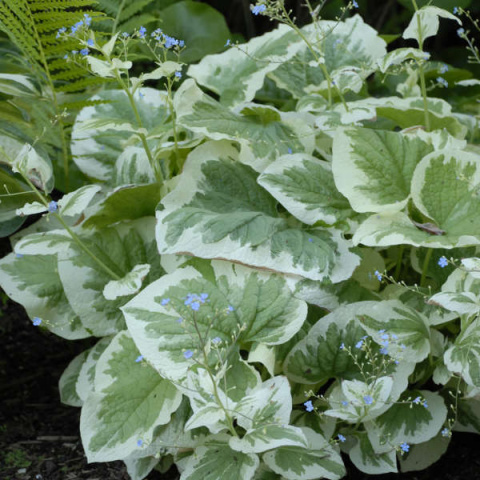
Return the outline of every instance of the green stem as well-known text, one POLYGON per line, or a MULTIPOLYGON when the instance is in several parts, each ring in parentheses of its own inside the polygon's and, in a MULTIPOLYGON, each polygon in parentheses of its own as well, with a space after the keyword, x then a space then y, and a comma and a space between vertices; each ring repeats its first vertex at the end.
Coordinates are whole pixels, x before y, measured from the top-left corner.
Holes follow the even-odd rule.
POLYGON ((420 284, 421 287, 425 286, 426 278, 429 264, 433 251, 432 247, 431 249, 430 247, 427 251, 423 265, 421 277, 420 284))
POLYGON ((238 435, 234 427, 232 418, 229 413, 227 408, 222 403, 215 380, 210 370, 208 363, 208 356, 206 352, 205 343, 198 326, 195 314, 194 313, 193 320, 193 324, 200 342, 205 364, 204 363, 204 367, 208 374, 213 386, 215 399, 216 399, 217 403, 224 412, 227 422, 229 430, 233 436, 238 437, 238 435))
MULTIPOLYGON (((428 100, 426 86, 425 75, 424 71, 423 64, 419 64, 419 68, 420 84, 422 94, 424 110, 425 126, 425 130, 430 131, 431 129, 430 118, 428 104, 428 100)), ((422 27, 421 22, 420 15, 417 15, 417 20, 418 40, 420 51, 421 49, 423 53, 423 47, 424 41, 422 33, 422 27)), ((413 5, 416 13, 419 11, 416 0, 412 0, 413 5)))
POLYGON ((176 120, 176 115, 173 104, 172 97, 172 87, 173 83, 171 78, 167 76, 167 93, 168 91, 167 101, 170 111, 172 122, 172 126, 175 149, 175 155, 177 166, 177 170, 180 171, 181 169, 179 152, 178 145, 178 136, 176 120))
MULTIPOLYGON (((311 43, 293 21, 291 20, 287 11, 282 2, 282 9, 287 23, 297 34, 305 43, 310 51, 314 57, 317 63, 320 67, 327 81, 329 107, 331 108, 333 104, 332 93, 332 85, 334 84, 324 63, 321 62, 320 58, 317 54, 311 43)), ((339 96, 347 112, 350 111, 349 110, 343 95, 337 85, 336 89, 339 96)))
MULTIPOLYGON (((116 79, 120 86, 125 91, 127 95, 138 126, 139 128, 143 128, 143 124, 137 108, 135 101, 131 92, 127 85, 123 81, 117 69, 114 70, 116 79)), ((160 170, 157 166, 155 162, 151 151, 148 145, 147 139, 143 133, 137 133, 137 134, 141 141, 143 147, 145 151, 151 167, 155 175, 157 182, 161 184, 163 183, 163 176, 160 170)), ((110 58, 107 56, 107 60, 111 63, 110 58)))
MULTIPOLYGON (((74 242, 89 256, 94 260, 97 265, 107 273, 111 277, 116 280, 120 280, 121 278, 99 259, 84 243, 78 236, 75 232, 73 232, 63 219, 60 214, 54 213, 55 218, 61 223, 64 228, 69 234, 74 242)), ((38 190, 30 180, 27 176, 22 173, 22 175, 27 183, 43 205, 48 209, 48 201, 42 196, 38 190)))

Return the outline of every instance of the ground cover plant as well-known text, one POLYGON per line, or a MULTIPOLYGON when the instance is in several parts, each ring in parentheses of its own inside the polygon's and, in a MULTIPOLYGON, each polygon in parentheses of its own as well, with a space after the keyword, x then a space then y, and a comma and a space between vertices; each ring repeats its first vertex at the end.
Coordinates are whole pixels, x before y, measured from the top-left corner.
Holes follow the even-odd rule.
POLYGON ((311 22, 300 28, 281 0, 252 3, 251 14, 276 20, 278 27, 243 44, 232 37, 212 8, 190 1, 156 5, 165 23, 162 28, 148 29, 151 2, 126 3, 116 14, 108 2, 72 1, 45 2, 24 0, 0 5, 0 26, 23 56, 6 57, 0 79, 3 91, 0 136, 3 187, 1 232, 10 236, 14 252, 0 260, 0 285, 11 298, 24 306, 34 326, 71 340, 96 337, 97 344, 74 359, 60 379, 61 402, 81 408, 80 432, 90 462, 124 461, 133 480, 145 478, 154 468, 165 472, 175 463, 183 478, 293 479, 342 478, 346 473, 341 453, 367 474, 425 469, 447 450, 453 431, 480 432, 480 313, 480 166, 477 81, 470 72, 434 60, 424 45, 446 21, 455 24, 473 62, 480 63, 474 37, 479 23, 461 5, 451 10, 412 2, 413 16, 402 36, 411 46, 390 49, 385 38, 361 19, 356 0, 344 5, 336 20, 323 20, 321 5, 305 2, 311 22), (196 49, 200 26, 215 31, 216 40, 196 49), (441 98, 447 89, 466 92, 452 104, 441 98), (16 231, 29 214, 42 216, 26 228, 16 231), (198 29, 189 30, 184 18, 199 19, 198 29))

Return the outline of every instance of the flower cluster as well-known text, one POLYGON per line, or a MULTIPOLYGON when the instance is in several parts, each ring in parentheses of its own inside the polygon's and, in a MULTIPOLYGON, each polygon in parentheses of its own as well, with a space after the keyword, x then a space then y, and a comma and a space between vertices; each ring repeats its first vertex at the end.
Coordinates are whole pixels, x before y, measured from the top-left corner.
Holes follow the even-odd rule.
POLYGON ((192 310, 197 311, 200 309, 201 304, 203 304, 207 301, 209 301, 208 298, 209 295, 206 293, 201 293, 200 295, 192 293, 188 293, 186 297, 184 303, 184 305, 189 306, 192 310))

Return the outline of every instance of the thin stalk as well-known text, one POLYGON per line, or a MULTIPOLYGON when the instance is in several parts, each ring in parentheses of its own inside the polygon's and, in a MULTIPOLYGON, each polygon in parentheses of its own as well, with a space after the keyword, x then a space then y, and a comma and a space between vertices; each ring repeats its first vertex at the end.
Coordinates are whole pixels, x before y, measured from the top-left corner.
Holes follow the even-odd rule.
POLYGON ((434 249, 430 248, 427 251, 423 265, 421 277, 420 284, 421 287, 425 286, 425 284, 429 263, 434 249))
POLYGON ((116 29, 118 24, 126 2, 126 0, 122 0, 122 2, 118 8, 117 13, 115 17, 114 23, 112 27, 111 33, 113 36, 116 32, 116 29))
MULTIPOLYGON (((54 213, 55 218, 58 220, 69 234, 74 242, 89 256, 96 262, 99 267, 115 280, 120 280, 121 277, 114 272, 97 257, 84 243, 78 236, 75 232, 73 232, 63 219, 58 213, 54 213)), ((48 209, 48 203, 47 201, 30 180, 27 176, 22 174, 22 175, 27 183, 43 205, 48 209)))
MULTIPOLYGON (((117 69, 114 69, 115 75, 117 81, 121 87, 126 93, 128 97, 132 110, 135 116, 136 121, 139 128, 143 128, 143 124, 140 116, 134 99, 132 94, 127 86, 123 81, 117 69)), ((141 141, 152 169, 158 182, 158 183, 162 184, 164 179, 160 169, 158 169, 156 165, 151 151, 148 145, 147 139, 143 133, 137 133, 137 134, 141 141)), ((107 59, 110 61, 110 58, 107 59)))
POLYGON ((223 404, 220 398, 215 380, 212 374, 208 365, 208 357, 206 352, 205 343, 201 334, 199 330, 195 314, 193 316, 193 324, 200 342, 203 355, 205 363, 204 366, 208 374, 213 386, 215 399, 222 410, 224 411, 228 426, 229 431, 233 436, 238 437, 238 435, 234 427, 232 418, 228 412, 228 410, 223 404))
MULTIPOLYGON (((431 130, 430 115, 429 116, 428 100, 426 86, 425 75, 424 71, 423 64, 419 64, 419 68, 420 84, 422 94, 424 110, 425 125, 425 129, 429 131, 431 130)), ((423 47, 424 41, 422 33, 422 27, 420 17, 420 15, 417 15, 417 24, 419 48, 423 51, 423 47)), ((416 0, 412 0, 413 5, 416 13, 419 11, 416 0)))
MULTIPOLYGON (((333 82, 325 65, 321 62, 319 57, 313 47, 311 43, 297 26, 290 18, 288 13, 283 4, 282 5, 282 9, 287 23, 297 34, 305 43, 314 57, 317 63, 320 67, 327 81, 329 107, 331 108, 333 104, 332 93, 332 86, 333 82)), ((343 95, 337 86, 337 91, 344 106, 348 113, 349 110, 343 95)))
POLYGON ((167 91, 168 93, 167 98, 167 102, 170 110, 170 114, 172 119, 172 126, 175 150, 175 154, 178 172, 181 168, 180 161, 178 149, 178 135, 176 121, 176 115, 173 104, 172 97, 172 87, 173 83, 171 78, 167 76, 167 91))

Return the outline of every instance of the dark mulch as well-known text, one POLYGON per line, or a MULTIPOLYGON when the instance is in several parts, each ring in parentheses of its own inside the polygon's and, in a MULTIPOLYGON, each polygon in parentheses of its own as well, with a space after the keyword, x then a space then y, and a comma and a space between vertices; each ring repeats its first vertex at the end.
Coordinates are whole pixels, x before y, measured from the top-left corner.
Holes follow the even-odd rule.
MULTIPOLYGON (((79 436, 79 409, 65 406, 60 403, 57 383, 63 371, 73 357, 91 345, 91 340, 70 342, 32 326, 23 309, 3 296, 0 314, 0 403, 0 480, 129 480, 123 462, 87 464, 79 436)), ((398 475, 367 476, 357 471, 350 465, 348 479, 363 480, 376 478, 382 480, 480 480, 480 436, 469 434, 454 434, 449 451, 439 462, 425 471, 398 475)), ((164 475, 154 471, 147 480, 163 480, 179 478, 175 471, 164 475)))

